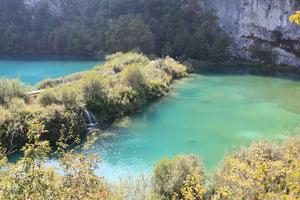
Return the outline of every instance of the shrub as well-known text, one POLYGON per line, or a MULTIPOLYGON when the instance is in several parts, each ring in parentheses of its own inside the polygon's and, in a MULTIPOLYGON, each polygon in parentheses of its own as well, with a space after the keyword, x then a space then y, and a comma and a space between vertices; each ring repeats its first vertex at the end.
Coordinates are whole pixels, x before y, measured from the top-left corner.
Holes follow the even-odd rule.
POLYGON ((227 156, 213 178, 211 189, 212 195, 212 199, 268 199, 276 195, 286 193, 286 183, 290 166, 288 158, 282 148, 274 144, 267 142, 262 142, 260 143, 255 143, 248 148, 244 148, 227 156))
POLYGON ((114 200, 143 200, 160 200, 160 198, 151 191, 151 182, 150 177, 141 176, 137 177, 133 177, 135 178, 129 177, 120 180, 115 184, 112 187, 112 194, 111 199, 114 200))
POLYGON ((110 113, 111 113, 117 117, 120 117, 127 113, 133 112, 137 110, 141 105, 145 103, 145 99, 143 99, 138 91, 133 89, 133 88, 120 85, 117 86, 110 90, 109 96, 110 108, 111 106, 110 113))
POLYGON ((57 86, 62 83, 62 80, 60 79, 46 79, 42 81, 37 84, 37 89, 44 89, 53 88, 57 86))
POLYGON ((104 84, 103 79, 100 75, 95 72, 90 72, 85 75, 81 82, 82 84, 82 90, 84 98, 88 101, 90 100, 94 100, 103 98, 104 94, 105 87, 104 84))
POLYGON ((38 100, 41 105, 46 106, 54 104, 59 104, 59 102, 56 91, 51 89, 48 89, 44 91, 38 95, 38 100))
POLYGON ((171 78, 170 74, 167 74, 164 69, 162 60, 160 59, 158 60, 152 61, 142 69, 147 82, 153 81, 157 81, 170 82, 172 77, 171 78))
POLYGON ((90 110, 97 114, 97 113, 101 114, 102 119, 107 119, 107 115, 111 115, 107 112, 109 107, 110 108, 107 96, 107 91, 105 85, 105 84, 101 75, 97 74, 97 72, 92 72, 87 74, 86 74, 84 78, 82 79, 81 84, 82 91, 86 107, 90 110))
POLYGON ((71 200, 76 199, 98 200, 102 200, 108 199, 110 195, 110 190, 109 192, 108 186, 105 182, 102 177, 100 177, 95 174, 95 170, 98 166, 99 160, 96 156, 92 155, 88 155, 78 154, 72 152, 67 154, 60 160, 61 162, 62 168, 65 174, 62 180, 62 188, 61 199, 71 200))
POLYGON ((60 88, 56 89, 45 89, 47 90, 41 92, 38 96, 38 102, 43 106, 48 106, 54 104, 58 104, 63 105, 67 107, 80 107, 80 105, 81 97, 82 97, 80 89, 77 88, 76 85, 74 86, 64 86, 60 88))
POLYGON ((153 99, 167 95, 170 89, 170 87, 166 84, 161 81, 157 81, 153 80, 154 81, 150 81, 147 85, 147 91, 148 97, 149 99, 153 99))
POLYGON ((170 77, 177 79, 175 78, 180 78, 188 76, 187 75, 187 67, 179 63, 172 58, 168 57, 167 57, 163 60, 163 64, 161 65, 166 72, 172 76, 170 77))
POLYGON ((83 76, 83 72, 78 72, 80 73, 75 73, 65 77, 54 79, 46 79, 38 83, 36 87, 38 88, 36 89, 45 89, 54 88, 67 83, 74 82, 80 80, 83 76))
POLYGON ((0 78, 0 105, 4 105, 10 102, 11 99, 16 97, 25 99, 26 97, 26 92, 28 91, 28 87, 23 84, 23 83, 16 79, 10 79, 0 78))
POLYGON ((124 68, 124 67, 129 65, 134 64, 141 66, 145 66, 146 65, 150 62, 149 58, 145 56, 142 54, 134 52, 130 52, 126 53, 119 52, 114 54, 113 54, 106 57, 106 62, 102 65, 95 68, 98 72, 98 70, 101 71, 104 67, 104 69, 107 68, 115 69, 113 70, 117 73, 121 72, 124 68))
POLYGON ((59 89, 57 92, 58 99, 60 103, 61 104, 67 107, 80 107, 80 104, 82 96, 80 89, 75 85, 76 86, 65 86, 59 89))
POLYGON ((122 78, 125 84, 128 86, 136 89, 142 87, 144 85, 145 79, 139 66, 135 65, 128 65, 122 72, 122 78))
POLYGON ((193 156, 188 156, 180 155, 170 160, 166 158, 162 160, 155 166, 154 170, 153 179, 153 183, 154 191, 164 199, 185 199, 185 197, 192 196, 198 197, 198 199, 202 199, 204 194, 204 174, 203 170, 202 163, 197 157, 193 156))
POLYGON ((26 134, 28 131, 28 122, 32 120, 33 116, 30 112, 24 111, 23 110, 10 112, 11 111, 6 110, 6 112, 4 112, 0 113, 0 146, 10 150, 13 150, 21 148, 26 142, 26 134))
POLYGON ((82 108, 77 108, 67 109, 63 106, 59 105, 52 105, 42 109, 37 113, 35 113, 35 118, 39 121, 44 123, 45 128, 47 132, 43 134, 42 139, 50 141, 52 146, 57 146, 57 142, 63 142, 67 144, 75 143, 79 143, 82 138, 86 135, 87 130, 85 122, 85 118, 84 113, 82 108))
POLYGON ((31 121, 34 119, 38 122, 43 122, 46 132, 41 138, 45 140, 49 140, 53 146, 57 146, 57 142, 63 141, 66 143, 71 143, 80 141, 86 134, 87 128, 86 130, 85 119, 82 107, 77 108, 67 109, 63 106, 59 105, 52 105, 43 108, 39 107, 34 109, 32 107, 16 110, 8 110, 0 111, 0 146, 4 147, 10 150, 20 149, 26 142, 26 134, 28 131, 28 127, 31 121))
POLYGON ((24 99, 16 98, 12 98, 10 102, 8 106, 7 104, 7 108, 12 111, 16 111, 24 109, 26 106, 25 100, 24 99))

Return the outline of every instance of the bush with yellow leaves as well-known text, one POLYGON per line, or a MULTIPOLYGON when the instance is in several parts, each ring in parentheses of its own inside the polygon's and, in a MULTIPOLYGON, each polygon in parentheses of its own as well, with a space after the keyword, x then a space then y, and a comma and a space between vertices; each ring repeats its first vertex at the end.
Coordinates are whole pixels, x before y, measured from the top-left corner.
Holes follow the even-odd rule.
POLYGON ((102 178, 95 175, 94 171, 97 166, 98 160, 93 156, 88 156, 75 153, 74 151, 66 152, 65 153, 60 160, 61 165, 64 175, 59 174, 54 167, 47 167, 46 162, 51 149, 48 141, 41 140, 41 137, 47 132, 43 124, 37 121, 31 121, 27 136, 28 138, 28 143, 23 147, 24 157, 14 164, 9 163, 4 155, 0 155, 0 199, 3 200, 30 200, 56 200, 60 199, 67 200, 72 200, 76 199, 85 200, 93 200, 91 199, 103 200, 107 199, 110 194, 107 185, 102 178))
POLYGON ((270 142, 253 143, 249 148, 243 148, 227 156, 214 176, 210 184, 208 193, 211 199, 280 199, 284 197, 299 197, 299 188, 294 181, 298 177, 297 172, 299 169, 299 156, 295 156, 296 152, 300 149, 299 143, 296 145, 288 142, 281 146, 270 142))
POLYGON ((198 200, 204 198, 204 173, 202 163, 198 157, 192 155, 188 156, 184 155, 179 155, 172 159, 165 158, 162 160, 155 166, 153 176, 153 188, 154 192, 162 199, 172 199, 177 200, 181 199, 186 200, 198 200))
POLYGON ((293 15, 291 15, 289 19, 291 23, 296 23, 294 24, 300 25, 300 11, 296 11, 293 15))

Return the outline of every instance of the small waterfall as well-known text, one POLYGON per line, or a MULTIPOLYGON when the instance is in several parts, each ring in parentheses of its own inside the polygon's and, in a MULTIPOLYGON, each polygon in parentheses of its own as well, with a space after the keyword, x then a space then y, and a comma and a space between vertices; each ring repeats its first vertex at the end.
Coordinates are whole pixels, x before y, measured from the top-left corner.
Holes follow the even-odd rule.
POLYGON ((93 113, 85 109, 84 111, 86 116, 87 122, 88 122, 87 125, 89 130, 96 126, 97 125, 98 125, 96 118, 93 113))

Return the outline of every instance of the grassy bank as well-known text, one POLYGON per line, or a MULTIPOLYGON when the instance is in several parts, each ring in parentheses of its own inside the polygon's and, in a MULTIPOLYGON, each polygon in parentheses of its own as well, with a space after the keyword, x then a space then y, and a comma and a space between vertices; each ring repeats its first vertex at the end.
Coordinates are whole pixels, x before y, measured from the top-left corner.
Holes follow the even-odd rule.
POLYGON ((98 122, 112 122, 116 119, 139 110, 145 104, 150 101, 169 94, 173 80, 187 76, 187 67, 170 58, 151 60, 147 57, 138 53, 128 52, 130 53, 117 53, 107 57, 106 61, 103 65, 97 66, 92 70, 74 74, 62 79, 46 80, 37 85, 37 89, 41 89, 41 93, 31 96, 25 95, 30 89, 19 81, 5 79, 1 80, 0 93, 0 145, 11 150, 21 148, 27 141, 26 136, 30 122, 34 120, 44 123, 47 134, 42 135, 44 140, 49 140, 53 147, 59 142, 64 142, 70 144, 80 140, 85 136, 87 132, 86 121, 84 111, 86 109, 94 113, 98 122))

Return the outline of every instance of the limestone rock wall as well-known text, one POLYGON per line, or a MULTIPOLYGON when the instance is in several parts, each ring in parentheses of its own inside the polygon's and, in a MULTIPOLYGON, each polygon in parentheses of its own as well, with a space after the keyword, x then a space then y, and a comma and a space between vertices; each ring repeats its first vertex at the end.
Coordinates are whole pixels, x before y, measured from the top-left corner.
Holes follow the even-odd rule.
POLYGON ((253 50, 251 50, 255 45, 258 49, 274 55, 274 61, 277 64, 286 64, 300 67, 300 27, 289 23, 289 17, 295 10, 300 8, 296 0, 203 0, 203 5, 206 10, 214 10, 215 14, 219 17, 219 25, 228 33, 232 40, 232 44, 230 47, 230 52, 235 56, 251 60, 258 60, 253 54, 253 50))

